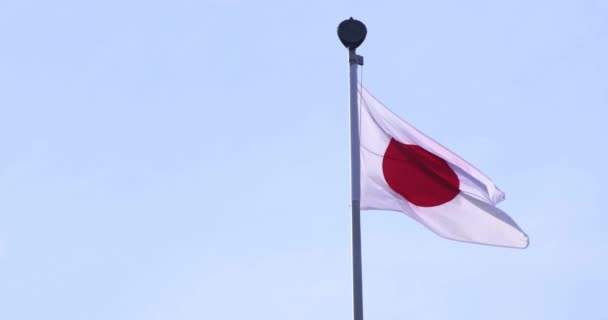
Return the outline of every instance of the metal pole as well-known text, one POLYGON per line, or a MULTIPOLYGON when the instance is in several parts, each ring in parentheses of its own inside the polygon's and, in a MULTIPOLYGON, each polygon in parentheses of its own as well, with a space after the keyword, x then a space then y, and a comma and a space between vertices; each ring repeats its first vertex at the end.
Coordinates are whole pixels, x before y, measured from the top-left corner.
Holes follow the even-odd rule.
POLYGON ((358 90, 357 70, 359 65, 363 65, 363 57, 356 54, 355 49, 349 49, 350 81, 350 140, 351 162, 351 194, 352 226, 352 251, 353 273, 353 312, 354 320, 363 320, 362 270, 361 243, 360 210, 360 150, 359 127, 358 90))
POLYGON ((366 26, 360 21, 356 20, 352 18, 342 21, 339 25, 337 30, 338 36, 343 45, 349 50, 350 81, 350 134, 351 166, 351 193, 352 225, 352 245, 353 279, 353 314, 354 320, 363 320, 362 268, 361 245, 360 210, 360 147, 359 124, 358 91, 357 70, 359 65, 363 65, 363 57, 356 54, 356 48, 360 46, 366 38, 367 30, 366 26))

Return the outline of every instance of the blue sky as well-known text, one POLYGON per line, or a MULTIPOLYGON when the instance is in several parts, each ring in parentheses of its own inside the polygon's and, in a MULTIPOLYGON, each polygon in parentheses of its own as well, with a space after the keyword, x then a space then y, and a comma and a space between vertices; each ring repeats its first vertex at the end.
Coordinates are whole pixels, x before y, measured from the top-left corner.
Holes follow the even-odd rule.
POLYGON ((608 62, 608 3, 604 1, 314 1, 51 1, 0 1, 0 319, 117 319, 351 319, 347 54, 334 34, 338 22, 353 15, 368 25, 368 38, 358 52, 365 57, 363 84, 396 113, 485 172, 506 192, 507 200, 500 205, 530 234, 531 244, 525 251, 452 242, 439 237, 399 212, 365 212, 362 217, 365 319, 608 319, 604 296, 608 288, 608 219, 602 207, 607 170, 608 62))

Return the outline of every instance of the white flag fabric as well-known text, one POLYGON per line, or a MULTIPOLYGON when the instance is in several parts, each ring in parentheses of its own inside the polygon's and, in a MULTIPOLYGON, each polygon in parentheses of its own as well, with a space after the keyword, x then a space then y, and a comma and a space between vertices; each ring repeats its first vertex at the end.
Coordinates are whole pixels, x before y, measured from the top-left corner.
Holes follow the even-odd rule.
POLYGON ((391 210, 402 212, 419 222, 440 236, 453 240, 506 247, 524 248, 528 247, 528 237, 510 217, 495 205, 504 199, 504 193, 496 187, 490 179, 470 164, 395 115, 360 85, 359 92, 360 124, 361 193, 361 209, 391 210))

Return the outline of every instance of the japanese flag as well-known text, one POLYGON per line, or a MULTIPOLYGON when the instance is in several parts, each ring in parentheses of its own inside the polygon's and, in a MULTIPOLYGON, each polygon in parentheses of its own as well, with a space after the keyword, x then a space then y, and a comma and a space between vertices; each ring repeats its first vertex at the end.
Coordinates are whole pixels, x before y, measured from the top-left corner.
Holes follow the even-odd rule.
POLYGON ((495 205, 504 199, 504 193, 496 187, 490 179, 470 164, 395 115, 361 86, 359 90, 360 125, 361 195, 361 209, 393 210, 402 212, 419 222, 440 236, 454 240, 507 247, 524 248, 528 247, 528 237, 510 217, 495 205))

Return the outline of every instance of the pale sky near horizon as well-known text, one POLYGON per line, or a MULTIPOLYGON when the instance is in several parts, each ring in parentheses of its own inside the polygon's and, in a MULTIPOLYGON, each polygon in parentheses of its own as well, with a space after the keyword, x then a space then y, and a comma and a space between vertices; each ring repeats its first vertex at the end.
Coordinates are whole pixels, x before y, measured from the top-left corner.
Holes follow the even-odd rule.
POLYGON ((401 213, 374 211, 362 213, 365 319, 608 319, 606 296, 608 289, 608 218, 600 203, 607 197, 602 188, 608 178, 608 128, 608 2, 599 0, 535 1, 221 1, 65 1, 0 0, 0 320, 99 320, 351 319, 351 297, 347 54, 334 33, 339 22, 352 16, 367 24, 369 36, 358 52, 365 57, 362 80, 368 89, 394 112, 486 173, 507 195, 502 207, 530 236, 530 248, 521 250, 465 244, 442 239, 401 213))

